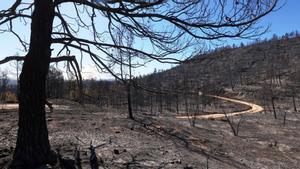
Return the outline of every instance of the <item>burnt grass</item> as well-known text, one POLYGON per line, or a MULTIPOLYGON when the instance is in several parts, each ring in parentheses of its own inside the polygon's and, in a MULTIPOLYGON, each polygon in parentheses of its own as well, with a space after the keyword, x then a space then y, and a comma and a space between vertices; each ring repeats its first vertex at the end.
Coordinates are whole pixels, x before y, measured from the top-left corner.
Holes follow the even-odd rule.
MULTIPOLYGON (((287 118, 285 126, 283 123, 284 112, 278 112, 278 119, 274 119, 273 114, 270 112, 238 116, 230 118, 235 126, 241 120, 239 131, 239 136, 234 136, 228 123, 226 120, 196 120, 196 127, 191 127, 188 120, 177 119, 169 115, 162 114, 154 116, 147 114, 141 114, 135 113, 136 117, 135 121, 131 120, 127 118, 126 109, 122 110, 106 109, 101 109, 94 105, 81 105, 74 102, 63 100, 52 100, 56 105, 52 113, 47 112, 47 119, 50 142, 53 150, 59 149, 63 157, 72 159, 76 147, 80 152, 83 168, 90 168, 89 159, 90 154, 89 147, 92 140, 93 146, 102 145, 95 149, 101 167, 110 169, 129 168, 159 168, 182 169, 186 168, 204 169, 208 168, 217 169, 230 169, 234 168, 241 169, 253 168, 288 169, 295 169, 299 167, 300 163, 300 112, 287 111, 287 118)), ((7 167, 12 157, 16 139, 18 114, 16 110, 8 110, 2 109, 0 112, 0 168, 7 167)), ((223 110, 229 111, 233 111, 233 105, 230 105, 223 110)), ((237 109, 244 109, 242 106, 237 109)))

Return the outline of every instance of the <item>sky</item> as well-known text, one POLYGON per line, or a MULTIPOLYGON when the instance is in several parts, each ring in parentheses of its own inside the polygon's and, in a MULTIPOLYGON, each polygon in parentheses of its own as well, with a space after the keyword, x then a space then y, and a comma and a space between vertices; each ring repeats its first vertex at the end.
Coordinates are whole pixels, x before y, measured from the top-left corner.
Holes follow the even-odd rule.
MULTIPOLYGON (((289 32, 297 30, 300 32, 300 24, 299 20, 300 12, 300 0, 279 0, 279 4, 280 8, 276 11, 271 13, 263 18, 259 24, 266 25, 270 24, 270 28, 268 32, 261 37, 261 39, 267 38, 271 38, 273 34, 282 35, 289 32)), ((18 44, 17 38, 11 36, 8 34, 0 34, 0 60, 7 56, 16 55, 17 53, 22 54, 21 48, 18 44)), ((85 61, 84 66, 82 71, 84 78, 88 78, 103 79, 109 78, 110 76, 97 73, 95 67, 93 63, 89 61, 85 61)), ((169 65, 156 63, 152 63, 134 71, 134 75, 142 75, 152 73, 155 67, 157 70, 163 69, 167 69, 175 65, 169 65)), ((7 71, 11 79, 15 77, 14 73, 15 69, 13 63, 7 63, 9 64, 0 65, 0 71, 7 71)), ((237 39, 239 40, 231 40, 223 41, 224 45, 240 44, 241 41, 246 43, 250 41, 243 39, 243 40, 237 39)), ((12 1, 10 0, 0 0, 0 10, 6 8, 12 1)), ((28 39, 29 37, 28 35, 24 34, 22 38, 28 39)), ((18 28, 18 24, 16 24, 15 27, 18 28)), ((22 29, 18 31, 23 31, 22 29)), ((63 70, 64 68, 61 66, 63 70)))
POLYGON ((296 30, 300 31, 300 23, 299 19, 300 13, 300 1, 298 0, 284 0, 286 1, 281 1, 281 6, 284 2, 285 4, 279 10, 272 13, 265 17, 262 21, 268 23, 272 24, 271 25, 270 31, 266 34, 263 36, 267 37, 271 37, 273 34, 282 35, 288 32, 290 32, 296 30))

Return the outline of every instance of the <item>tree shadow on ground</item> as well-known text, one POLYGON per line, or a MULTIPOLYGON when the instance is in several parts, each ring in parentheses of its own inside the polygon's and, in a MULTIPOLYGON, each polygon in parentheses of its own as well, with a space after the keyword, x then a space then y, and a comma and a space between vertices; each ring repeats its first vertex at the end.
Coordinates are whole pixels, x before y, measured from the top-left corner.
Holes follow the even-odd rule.
MULTIPOLYGON (((245 169, 250 168, 244 164, 229 157, 221 154, 217 154, 216 152, 212 152, 203 148, 201 148, 201 144, 205 143, 207 141, 203 140, 198 140, 198 142, 197 143, 190 139, 190 135, 191 137, 193 133, 185 129, 178 130, 177 128, 172 128, 165 126, 164 126, 154 119, 152 118, 146 118, 141 119, 137 118, 134 120, 147 130, 153 133, 162 137, 170 139, 175 145, 183 147, 189 151, 196 153, 210 159, 213 159, 221 163, 229 166, 232 168, 241 169, 245 169)), ((205 130, 205 132, 210 132, 210 130, 197 127, 198 130, 205 130)), ((214 132, 216 131, 211 131, 214 132)))

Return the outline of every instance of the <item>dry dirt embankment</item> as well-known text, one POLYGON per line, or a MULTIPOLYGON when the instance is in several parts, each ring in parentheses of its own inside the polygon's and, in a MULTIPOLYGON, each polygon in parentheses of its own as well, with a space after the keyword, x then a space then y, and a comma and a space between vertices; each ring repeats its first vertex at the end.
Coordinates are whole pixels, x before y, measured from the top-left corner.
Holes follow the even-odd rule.
POLYGON ((235 99, 228 98, 219 96, 211 95, 208 96, 223 100, 231 102, 245 105, 250 107, 250 109, 243 111, 227 113, 225 114, 226 113, 209 114, 205 115, 187 116, 176 116, 177 119, 187 119, 193 117, 193 118, 202 119, 216 119, 223 118, 227 115, 228 117, 233 116, 245 114, 251 114, 258 113, 264 110, 262 107, 256 104, 248 102, 235 99))

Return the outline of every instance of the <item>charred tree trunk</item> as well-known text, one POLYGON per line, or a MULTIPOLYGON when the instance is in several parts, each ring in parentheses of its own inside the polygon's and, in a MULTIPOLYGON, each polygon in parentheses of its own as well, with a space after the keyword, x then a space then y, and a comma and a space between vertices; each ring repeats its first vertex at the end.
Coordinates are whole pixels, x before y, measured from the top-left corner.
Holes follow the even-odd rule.
POLYGON ((176 97, 176 113, 179 114, 179 94, 177 92, 176 97))
POLYGON ((275 120, 276 118, 277 120, 277 117, 275 105, 275 99, 273 95, 271 98, 272 107, 275 120))
POLYGON ((31 32, 30 45, 28 54, 26 55, 22 70, 20 77, 19 109, 19 120, 18 127, 19 125, 16 147, 10 169, 31 169, 46 164, 51 164, 56 163, 56 159, 54 153, 51 151, 48 136, 45 112, 45 83, 50 61, 51 51, 50 47, 51 45, 51 39, 52 27, 54 16, 54 6, 52 0, 35 0, 34 3, 35 8, 32 15, 31 32))
POLYGON ((294 111, 297 112, 297 108, 295 99, 295 95, 292 96, 293 103, 294 111))
MULTIPOLYGON (((159 112, 161 116, 163 112, 163 95, 161 94, 159 94, 159 112)), ((160 91, 161 93, 161 90, 160 91)))
POLYGON ((132 103, 131 94, 132 78, 132 68, 131 57, 129 56, 128 60, 129 58, 129 83, 127 85, 127 94, 128 108, 129 118, 133 120, 134 118, 132 110, 132 103))
POLYGON ((131 85, 129 84, 127 84, 127 94, 128 108, 129 118, 133 120, 134 118, 132 110, 131 95, 131 85))
POLYGON ((153 114, 153 101, 152 94, 150 94, 150 110, 152 116, 153 114))

